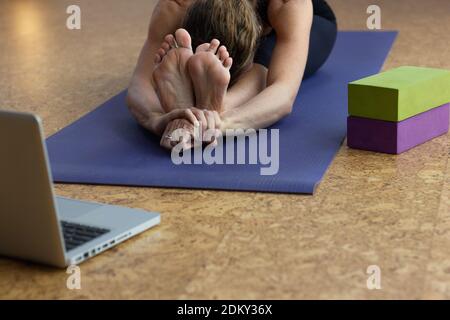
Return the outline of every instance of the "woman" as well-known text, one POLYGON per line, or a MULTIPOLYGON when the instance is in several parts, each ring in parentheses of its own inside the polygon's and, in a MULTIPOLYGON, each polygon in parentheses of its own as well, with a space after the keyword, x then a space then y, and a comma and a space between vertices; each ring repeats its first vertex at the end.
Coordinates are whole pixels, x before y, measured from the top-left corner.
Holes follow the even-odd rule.
POLYGON ((171 149, 176 143, 170 134, 180 128, 187 129, 186 148, 190 148, 190 136, 195 126, 200 126, 204 129, 216 129, 224 132, 228 129, 258 129, 267 127, 290 114, 303 77, 311 75, 321 67, 331 52, 336 38, 337 30, 335 16, 324 0, 160 0, 153 13, 147 38, 130 85, 127 101, 130 110, 140 124, 155 134, 162 136, 161 146, 171 149))

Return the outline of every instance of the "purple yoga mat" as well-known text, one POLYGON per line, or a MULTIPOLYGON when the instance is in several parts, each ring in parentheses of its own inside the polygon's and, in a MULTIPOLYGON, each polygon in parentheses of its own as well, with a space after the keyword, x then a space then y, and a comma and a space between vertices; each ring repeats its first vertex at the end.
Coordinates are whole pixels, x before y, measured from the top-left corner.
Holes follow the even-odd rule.
POLYGON ((265 164, 199 165, 176 165, 171 161, 170 154, 159 146, 159 139, 140 127, 127 110, 124 91, 101 106, 48 139, 47 143, 54 180, 59 182, 168 187, 294 193, 313 193, 341 145, 346 135, 347 109, 347 83, 379 72, 391 48, 396 36, 396 32, 339 32, 335 48, 324 66, 313 76, 303 81, 300 91, 291 115, 274 125, 271 129, 279 129, 280 138, 277 147, 279 151, 279 170, 277 174, 270 176, 261 175, 260 170, 265 164))
POLYGON ((399 154, 427 141, 444 134, 449 131, 449 116, 450 104, 446 104, 399 122, 393 122, 371 119, 350 116, 348 119, 348 146, 352 148, 394 154, 399 154))

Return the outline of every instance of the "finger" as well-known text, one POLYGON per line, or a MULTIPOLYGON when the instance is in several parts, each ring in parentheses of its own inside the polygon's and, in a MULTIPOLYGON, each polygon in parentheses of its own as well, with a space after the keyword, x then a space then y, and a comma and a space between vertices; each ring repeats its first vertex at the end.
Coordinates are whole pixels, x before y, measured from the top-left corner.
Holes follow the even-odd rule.
POLYGON ((215 118, 212 112, 208 110, 204 110, 206 111, 204 112, 207 119, 207 127, 202 136, 205 142, 209 142, 213 141, 213 138, 211 138, 211 130, 214 130, 215 128, 215 118))
POLYGON ((215 129, 216 125, 215 124, 215 117, 213 112, 208 110, 205 113, 206 118, 208 123, 207 128, 209 130, 215 129))
POLYGON ((165 148, 166 149, 171 150, 172 148, 170 138, 169 140, 168 135, 170 135, 170 129, 169 125, 168 125, 162 135, 160 143, 161 147, 165 148))
POLYGON ((218 142, 216 138, 214 137, 212 141, 208 146, 214 147, 214 148, 218 146, 218 142))
POLYGON ((188 120, 195 126, 197 127, 200 126, 200 123, 195 115, 191 109, 184 109, 184 115, 186 118, 188 120))
MULTIPOLYGON (((186 126, 186 124, 182 124, 182 125, 179 129, 183 130, 182 131, 181 137, 180 139, 175 145, 179 144, 182 150, 185 151, 191 149, 193 145, 193 134, 194 134, 192 125, 189 122, 186 126)), ((186 121, 185 119, 184 122, 186 121)))
POLYGON ((220 116, 218 112, 217 111, 213 111, 213 113, 215 120, 215 129, 219 129, 220 130, 222 125, 222 121, 220 116))
POLYGON ((161 147, 165 149, 170 150, 172 149, 172 147, 168 141, 166 140, 168 139, 162 138, 160 144, 161 147))
POLYGON ((183 142, 182 146, 182 150, 185 151, 187 151, 193 148, 193 143, 190 141, 185 141, 187 142, 183 142))
MULTIPOLYGON (((163 137, 164 141, 162 141, 162 145, 168 149, 172 149, 175 146, 182 141, 183 136, 180 137, 174 134, 176 130, 181 129, 183 130, 183 125, 182 121, 187 121, 183 119, 176 119, 172 121, 167 125, 167 126, 163 137)), ((184 132, 181 133, 184 134, 184 132)))
POLYGON ((203 111, 195 108, 191 110, 192 111, 196 117, 197 119, 200 123, 202 127, 202 130, 206 130, 207 126, 207 120, 205 116, 203 111))
POLYGON ((166 115, 168 119, 168 122, 172 121, 176 119, 185 119, 189 121, 195 126, 199 126, 200 124, 197 119, 196 117, 190 109, 176 109, 167 114, 166 115))
POLYGON ((219 138, 221 134, 219 130, 215 129, 215 130, 208 131, 208 133, 204 138, 206 145, 214 147, 218 146, 218 138, 219 138))
POLYGON ((184 127, 185 126, 181 127, 177 126, 178 127, 174 130, 182 130, 181 134, 181 138, 178 140, 171 139, 171 146, 173 147, 180 143, 183 145, 187 143, 188 142, 192 141, 192 132, 184 127))

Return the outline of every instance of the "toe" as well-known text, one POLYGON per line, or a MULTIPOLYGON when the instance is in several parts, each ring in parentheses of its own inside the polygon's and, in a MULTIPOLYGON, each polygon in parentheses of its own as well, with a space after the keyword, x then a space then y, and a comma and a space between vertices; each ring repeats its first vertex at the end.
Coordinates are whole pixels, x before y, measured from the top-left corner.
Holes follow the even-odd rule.
POLYGON ((200 52, 204 52, 208 51, 210 47, 210 43, 206 43, 199 45, 196 49, 196 53, 200 52))
POLYGON ((231 57, 227 57, 229 58, 225 59, 224 63, 224 67, 228 69, 230 69, 231 68, 233 63, 233 59, 231 57))
POLYGON ((178 46, 189 49, 192 49, 192 42, 191 37, 187 30, 183 29, 178 29, 175 34, 175 38, 178 45, 178 46))
POLYGON ((167 35, 164 39, 165 41, 169 46, 169 50, 170 48, 174 48, 176 47, 176 43, 175 38, 172 34, 167 35))
POLYGON ((157 64, 161 62, 162 62, 162 61, 166 55, 168 53, 162 48, 161 48, 156 52, 154 62, 157 64))
POLYGON ((164 49, 160 48, 157 52, 156 55, 160 58, 158 59, 159 61, 157 62, 161 62, 163 60, 167 53, 164 49))
POLYGON ((219 59, 223 64, 228 57, 229 59, 229 54, 225 46, 221 46, 218 51, 217 54, 218 59, 219 59))
POLYGON ((161 56, 162 59, 167 53, 167 51, 165 49, 161 48, 159 50, 158 48, 157 54, 161 56))
POLYGON ((171 45, 167 42, 166 41, 162 43, 161 48, 162 49, 167 53, 171 48, 171 45))
POLYGON ((210 46, 208 50, 209 51, 215 54, 220 45, 220 41, 216 39, 213 39, 210 44, 210 46))
POLYGON ((164 41, 161 45, 161 46, 157 51, 155 57, 155 63, 160 63, 164 58, 167 54, 171 47, 170 46, 168 42, 164 41))

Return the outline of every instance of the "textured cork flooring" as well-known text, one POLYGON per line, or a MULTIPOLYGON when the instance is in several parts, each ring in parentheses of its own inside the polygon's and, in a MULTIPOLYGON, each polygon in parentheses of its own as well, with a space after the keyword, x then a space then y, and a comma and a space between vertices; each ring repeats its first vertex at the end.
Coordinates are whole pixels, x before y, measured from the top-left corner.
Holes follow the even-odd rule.
MULTIPOLYGON (((450 178, 449 155, 450 140, 448 134, 399 156, 394 156, 351 150, 343 146, 315 196, 283 195, 251 193, 71 185, 56 185, 57 194, 65 196, 163 212, 161 226, 95 258, 82 265, 82 289, 77 291, 66 290, 66 271, 0 258, 0 298, 242 298, 357 298, 450 298, 450 178), (370 265, 379 265, 382 273, 382 290, 368 290, 366 269, 370 265)), ((52 134, 82 116, 127 86, 142 43, 154 2, 141 0, 77 1, 82 7, 82 31, 68 31, 65 26, 67 0, 20 1, 0 1, 0 107, 38 113, 43 119, 47 136, 52 134)), ((430 66, 450 69, 450 2, 446 0, 398 0, 394 1, 356 0, 330 1, 339 19, 341 29, 364 29, 366 25, 366 9, 369 4, 378 4, 382 7, 383 30, 400 30, 400 34, 384 69, 404 65, 430 66)))

